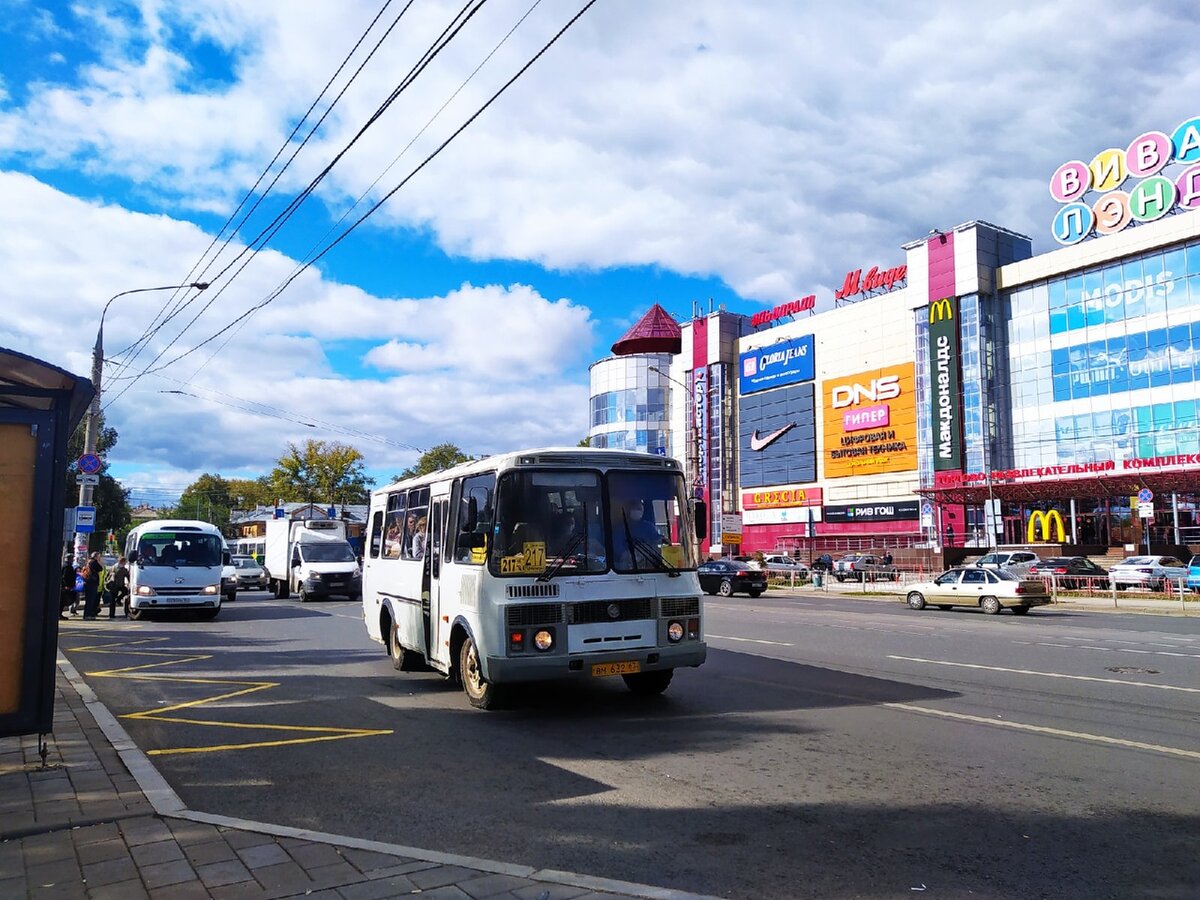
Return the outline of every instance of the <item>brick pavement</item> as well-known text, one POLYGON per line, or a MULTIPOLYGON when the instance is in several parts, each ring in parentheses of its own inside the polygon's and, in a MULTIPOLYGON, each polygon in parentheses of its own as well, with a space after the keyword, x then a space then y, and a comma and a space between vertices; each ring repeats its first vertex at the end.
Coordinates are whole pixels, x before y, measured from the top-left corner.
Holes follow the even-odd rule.
POLYGON ((37 737, 0 738, 0 898, 111 900, 214 898, 218 900, 267 900, 299 896, 315 900, 367 900, 418 895, 426 900, 619 900, 624 897, 684 898, 696 895, 502 863, 463 859, 430 851, 387 852, 387 845, 329 835, 316 835, 283 826, 248 823, 186 810, 113 719, 103 727, 96 720, 112 717, 92 698, 85 700, 65 673, 75 673, 63 660, 58 675, 53 735, 47 736, 48 755, 43 769, 37 737))

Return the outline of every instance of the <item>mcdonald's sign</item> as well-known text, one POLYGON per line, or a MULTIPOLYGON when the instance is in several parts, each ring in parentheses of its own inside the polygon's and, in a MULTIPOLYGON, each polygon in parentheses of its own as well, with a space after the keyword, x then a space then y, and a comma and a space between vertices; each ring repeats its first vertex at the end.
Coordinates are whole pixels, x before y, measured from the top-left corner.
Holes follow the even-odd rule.
POLYGON ((1065 532, 1063 520, 1059 512, 1055 510, 1043 511, 1035 511, 1030 514, 1027 527, 1027 543, 1033 543, 1037 542, 1035 535, 1040 524, 1042 537, 1040 543, 1050 543, 1052 533, 1057 533, 1057 543, 1063 543, 1065 539, 1065 532))
POLYGON ((957 298, 950 297, 932 301, 929 306, 929 346, 932 440, 935 471, 962 470, 962 445, 960 379, 960 351, 957 298))

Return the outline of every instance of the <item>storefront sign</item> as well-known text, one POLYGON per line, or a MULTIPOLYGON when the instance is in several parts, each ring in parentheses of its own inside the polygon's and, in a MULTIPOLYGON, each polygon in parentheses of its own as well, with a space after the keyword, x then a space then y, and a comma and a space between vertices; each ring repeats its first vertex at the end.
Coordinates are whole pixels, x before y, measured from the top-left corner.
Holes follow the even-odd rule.
POLYGON ((831 506, 827 505, 824 509, 824 520, 829 523, 872 522, 918 520, 920 513, 918 500, 907 501, 831 506))
POLYGON ((775 306, 773 309, 761 311, 751 316, 751 325, 755 327, 774 322, 784 317, 798 313, 812 311, 815 305, 816 295, 809 295, 804 297, 775 306))
POLYGON ((894 289, 897 282, 906 280, 907 274, 907 266, 903 265, 884 270, 874 266, 869 270, 864 279, 861 268, 848 272, 845 277, 842 287, 835 292, 835 299, 840 300, 863 293, 870 293, 881 290, 888 292, 894 289))
POLYGON ((697 475, 698 485, 707 487, 708 451, 708 375, 706 367, 693 370, 693 391, 694 427, 697 455, 697 475))
POLYGON ((945 298, 930 303, 928 316, 929 322, 929 345, 932 439, 935 472, 962 469, 961 405, 959 364, 960 353, 957 298, 945 298))
POLYGON ((815 385, 810 381, 769 391, 762 391, 743 396, 738 400, 738 419, 739 437, 738 470, 740 487, 747 489, 777 485, 806 484, 817 480, 816 410, 815 385))
POLYGON ((1176 208, 1200 209, 1200 116, 1182 122, 1169 137, 1164 132, 1152 131, 1136 137, 1126 149, 1112 148, 1102 150, 1088 163, 1078 160, 1067 161, 1057 169, 1050 181, 1050 194, 1062 205, 1053 219, 1052 234, 1059 243, 1066 245, 1076 244, 1093 233, 1110 234, 1122 230, 1132 221, 1145 222, 1158 220, 1176 208), (1169 177, 1159 174, 1172 163, 1186 166, 1182 171, 1169 177), (1131 177, 1144 179, 1128 191, 1118 189, 1131 177), (1091 190, 1102 195, 1089 205, 1081 199, 1091 190))
POLYGON ((744 395, 768 389, 812 380, 815 374, 814 361, 814 335, 806 335, 793 340, 771 345, 741 354, 739 361, 740 383, 740 393, 744 395))
POLYGON ((1054 509, 1045 512, 1034 510, 1029 517, 1027 527, 1027 543, 1034 543, 1038 540, 1035 536, 1039 527, 1041 531, 1041 542, 1050 543, 1055 536, 1058 543, 1064 542, 1065 538, 1064 524, 1060 513, 1054 509))
POLYGON ((811 536, 806 529, 810 522, 815 523, 823 521, 823 515, 822 508, 817 505, 804 508, 796 507, 790 507, 771 509, 748 509, 743 515, 745 526, 773 525, 784 524, 793 525, 797 528, 796 533, 811 536))
POLYGON ((910 470, 916 468, 916 424, 913 364, 909 363, 870 371, 823 382, 824 410, 824 477, 829 478, 910 470))
POLYGON ((742 505, 744 510, 794 507, 821 506, 823 499, 823 488, 781 488, 742 492, 742 505))

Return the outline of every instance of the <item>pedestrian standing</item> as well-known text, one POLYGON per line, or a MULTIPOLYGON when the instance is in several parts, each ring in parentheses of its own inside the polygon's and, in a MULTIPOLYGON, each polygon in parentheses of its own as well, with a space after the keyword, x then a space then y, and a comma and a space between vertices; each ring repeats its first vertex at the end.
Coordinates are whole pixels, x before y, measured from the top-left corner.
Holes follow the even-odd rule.
POLYGON ((129 573, 125 556, 120 556, 117 561, 108 580, 107 591, 109 615, 110 620, 114 618, 118 603, 124 608, 125 601, 129 594, 129 573))
POLYGON ((65 619, 69 618, 68 612, 74 605, 77 596, 75 592, 76 572, 70 556, 64 558, 60 579, 60 618, 65 619))
POLYGON ((101 576, 104 570, 100 557, 100 552, 96 551, 88 559, 83 569, 84 591, 84 609, 83 618, 87 620, 96 618, 99 611, 99 592, 101 585, 101 576))

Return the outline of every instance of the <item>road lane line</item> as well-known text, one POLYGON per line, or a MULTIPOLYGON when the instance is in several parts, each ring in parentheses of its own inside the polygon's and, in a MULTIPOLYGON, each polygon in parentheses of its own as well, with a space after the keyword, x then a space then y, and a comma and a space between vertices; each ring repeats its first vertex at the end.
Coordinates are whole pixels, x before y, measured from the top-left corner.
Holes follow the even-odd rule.
POLYGON ((706 635, 711 639, 716 639, 776 646, 793 647, 792 643, 753 639, 711 634, 706 635))
POLYGON ((1081 732, 1077 732, 1050 727, 948 711, 902 703, 883 703, 884 707, 910 712, 969 722, 1061 737, 1071 738, 1104 744, 1154 752, 1200 760, 1200 751, 1196 751, 1081 732))
POLYGON ((928 664, 1018 674, 1113 684, 1127 686, 1132 686, 1191 693, 1200 693, 1200 688, 1158 684, 1093 676, 1076 675, 1003 667, 910 657, 889 654, 888 659, 928 664))

